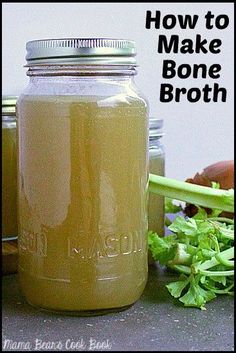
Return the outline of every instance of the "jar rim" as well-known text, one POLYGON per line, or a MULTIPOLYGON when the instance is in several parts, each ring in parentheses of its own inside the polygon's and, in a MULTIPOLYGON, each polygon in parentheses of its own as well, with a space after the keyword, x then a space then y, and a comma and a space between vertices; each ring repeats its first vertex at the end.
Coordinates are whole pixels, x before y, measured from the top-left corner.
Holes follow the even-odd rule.
POLYGON ((164 120, 163 119, 159 119, 155 117, 149 117, 149 137, 150 139, 155 138, 160 138, 164 136, 164 134, 162 130, 164 124, 164 120))
POLYGON ((16 112, 16 104, 18 97, 18 96, 9 95, 5 95, 3 96, 2 97, 2 115, 14 115, 16 112))

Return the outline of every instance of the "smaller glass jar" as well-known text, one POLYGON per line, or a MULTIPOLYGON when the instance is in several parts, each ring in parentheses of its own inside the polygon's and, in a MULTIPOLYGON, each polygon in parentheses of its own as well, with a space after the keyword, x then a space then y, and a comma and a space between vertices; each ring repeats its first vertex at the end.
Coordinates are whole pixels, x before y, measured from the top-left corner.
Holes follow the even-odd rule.
MULTIPOLYGON (((156 118, 149 118, 149 172, 157 175, 164 176, 165 172, 165 155, 164 148, 162 142, 163 133, 162 131, 163 125, 163 121, 156 118)), ((150 193, 149 195, 148 208, 148 229, 153 231, 162 237, 164 234, 164 197, 150 193)))
POLYGON ((2 99, 2 240, 12 240, 17 238, 17 163, 16 140, 16 103, 17 97, 13 96, 3 96, 2 99))

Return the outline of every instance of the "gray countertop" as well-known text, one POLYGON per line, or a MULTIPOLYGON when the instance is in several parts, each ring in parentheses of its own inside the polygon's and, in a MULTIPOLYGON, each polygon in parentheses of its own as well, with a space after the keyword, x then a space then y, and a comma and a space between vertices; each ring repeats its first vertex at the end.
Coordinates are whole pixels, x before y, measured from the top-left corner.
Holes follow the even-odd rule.
POLYGON ((122 312, 93 317, 82 317, 62 316, 40 311, 28 305, 20 294, 17 281, 17 275, 3 276, 3 302, 2 323, 3 350, 16 350, 16 344, 19 350, 34 350, 38 348, 42 350, 76 350, 129 351, 143 351, 147 350, 154 351, 232 351, 234 347, 234 302, 232 297, 225 296, 219 297, 206 305, 207 311, 193 308, 184 308, 169 295, 164 285, 175 279, 175 275, 162 270, 153 264, 149 270, 149 279, 145 290, 140 300, 127 310, 122 312))

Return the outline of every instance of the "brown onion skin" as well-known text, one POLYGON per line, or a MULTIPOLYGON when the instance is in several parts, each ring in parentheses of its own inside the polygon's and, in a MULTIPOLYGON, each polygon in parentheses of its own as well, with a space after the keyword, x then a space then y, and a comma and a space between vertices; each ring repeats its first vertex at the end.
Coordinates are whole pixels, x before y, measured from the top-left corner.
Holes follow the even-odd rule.
MULTIPOLYGON (((234 188, 234 160, 229 160, 227 161, 221 161, 213 164, 203 169, 202 173, 196 173, 193 178, 187 178, 186 182, 199 185, 211 187, 211 182, 215 182, 219 183, 221 189, 227 190, 233 188, 234 188)), ((190 217, 194 216, 197 212, 197 207, 191 204, 187 204, 184 210, 185 214, 190 217)), ((225 217, 233 218, 234 213, 223 212, 219 215, 225 217)), ((208 214, 212 213, 210 209, 205 208, 208 214)))

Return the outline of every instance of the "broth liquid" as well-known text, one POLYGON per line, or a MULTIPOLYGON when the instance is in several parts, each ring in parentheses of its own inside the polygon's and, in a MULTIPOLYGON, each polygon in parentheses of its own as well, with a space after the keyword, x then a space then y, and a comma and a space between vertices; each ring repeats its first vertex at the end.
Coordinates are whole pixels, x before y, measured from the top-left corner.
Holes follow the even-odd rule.
POLYGON ((137 98, 121 99, 112 103, 108 100, 115 98, 62 96, 56 97, 34 97, 24 96, 18 104, 19 118, 19 208, 19 272, 22 291, 31 304, 48 309, 71 311, 81 311, 117 308, 132 304, 139 298, 145 286, 147 278, 147 216, 146 212, 147 194, 147 142, 148 127, 146 106, 142 100, 137 98))

